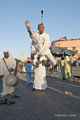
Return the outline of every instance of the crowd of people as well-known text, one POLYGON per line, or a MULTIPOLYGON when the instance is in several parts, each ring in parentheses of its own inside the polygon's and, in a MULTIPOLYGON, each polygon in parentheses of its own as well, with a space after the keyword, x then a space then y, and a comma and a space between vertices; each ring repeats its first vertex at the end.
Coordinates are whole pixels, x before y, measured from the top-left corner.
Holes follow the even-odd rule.
MULTIPOLYGON (((39 32, 38 33, 34 32, 31 31, 30 25, 29 21, 25 21, 25 24, 27 28, 29 34, 32 40, 31 47, 31 54, 32 64, 29 59, 27 62, 25 68, 27 76, 27 84, 30 85, 31 83, 31 79, 32 67, 33 64, 34 68, 34 78, 33 89, 33 93, 36 90, 45 90, 47 87, 46 74, 46 70, 49 70, 50 68, 50 66, 52 66, 51 71, 58 71, 58 65, 59 63, 61 65, 59 66, 61 69, 62 74, 62 78, 63 80, 70 79, 71 77, 71 62, 68 57, 68 56, 64 58, 62 57, 60 62, 58 62, 58 64, 57 64, 56 60, 53 55, 52 55, 50 50, 49 47, 50 42, 49 35, 44 32, 44 24, 42 23, 39 24, 38 27, 39 32)), ((12 95, 14 91, 15 87, 7 85, 5 81, 6 77, 9 75, 9 71, 12 73, 10 74, 15 74, 15 70, 16 68, 18 72, 18 67, 15 67, 19 65, 17 64, 16 63, 16 62, 14 58, 8 53, 10 52, 6 50, 2 53, 4 53, 4 58, 1 59, 0 64, 0 77, 2 78, 3 82, 3 91, 1 93, 1 97, 3 97, 8 94, 12 95), (7 63, 7 67, 6 65, 7 63)))

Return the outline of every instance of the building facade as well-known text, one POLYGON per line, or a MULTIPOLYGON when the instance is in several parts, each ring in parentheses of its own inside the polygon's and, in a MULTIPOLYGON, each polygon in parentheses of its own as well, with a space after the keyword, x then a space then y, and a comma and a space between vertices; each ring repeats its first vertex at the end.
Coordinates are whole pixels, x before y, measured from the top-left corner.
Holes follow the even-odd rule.
POLYGON ((23 63, 24 61, 24 56, 22 52, 20 59, 23 63))
POLYGON ((52 46, 58 47, 62 47, 72 50, 76 51, 74 50, 78 50, 78 54, 74 56, 75 57, 76 56, 77 58, 80 57, 80 38, 78 39, 61 39, 63 40, 60 39, 52 42, 52 46))

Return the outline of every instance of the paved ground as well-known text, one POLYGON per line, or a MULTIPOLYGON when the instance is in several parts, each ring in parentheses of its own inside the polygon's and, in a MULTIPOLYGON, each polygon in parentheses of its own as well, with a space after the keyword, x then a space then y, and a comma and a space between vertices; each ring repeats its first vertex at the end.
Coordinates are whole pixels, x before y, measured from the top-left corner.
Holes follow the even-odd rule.
MULTIPOLYGON (((4 98, 7 98, 10 100, 14 100, 16 103, 12 105, 8 106, 6 104, 2 105, 0 105, 0 120, 80 120, 80 83, 76 82, 73 81, 73 76, 71 79, 71 81, 65 81, 61 80, 61 71, 57 72, 54 74, 58 77, 47 77, 48 87, 46 90, 47 91, 36 91, 34 94, 32 91, 32 84, 28 86, 26 80, 27 82, 27 79, 26 74, 18 74, 18 75, 20 78, 20 84, 16 87, 15 94, 20 96, 20 98, 12 98, 9 95, 4 98), (64 92, 67 91, 72 92, 73 95, 65 95, 64 92)), ((75 68, 77 67, 73 68, 73 72, 72 76, 74 75, 80 75, 80 68, 75 68)), ((2 82, 0 79, 0 91, 1 93, 2 85, 1 87, 2 82)), ((3 98, 0 98, 0 100, 3 99, 3 98)), ((32 78, 33 80, 33 75, 32 78)))

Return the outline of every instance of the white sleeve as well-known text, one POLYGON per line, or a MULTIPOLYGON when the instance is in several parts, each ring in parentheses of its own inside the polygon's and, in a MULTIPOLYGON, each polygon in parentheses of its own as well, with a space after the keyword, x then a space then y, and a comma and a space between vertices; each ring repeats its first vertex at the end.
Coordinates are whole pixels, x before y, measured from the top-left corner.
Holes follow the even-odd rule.
POLYGON ((37 59, 37 55, 34 56, 33 64, 36 65, 36 63, 38 60, 37 59))
POLYGON ((31 54, 32 54, 36 53, 36 49, 34 45, 31 45, 31 54))
POLYGON ((30 36, 35 43, 35 44, 39 44, 38 43, 37 33, 36 32, 32 32, 32 35, 30 36))

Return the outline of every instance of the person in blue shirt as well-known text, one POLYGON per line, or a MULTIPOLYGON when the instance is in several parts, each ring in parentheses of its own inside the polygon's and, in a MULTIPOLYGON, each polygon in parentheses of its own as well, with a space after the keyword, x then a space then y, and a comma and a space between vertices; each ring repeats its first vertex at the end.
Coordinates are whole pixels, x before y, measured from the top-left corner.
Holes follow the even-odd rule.
POLYGON ((25 68, 27 76, 27 83, 28 85, 31 84, 31 76, 32 68, 31 70, 32 66, 30 62, 30 60, 28 60, 26 65, 25 68))

